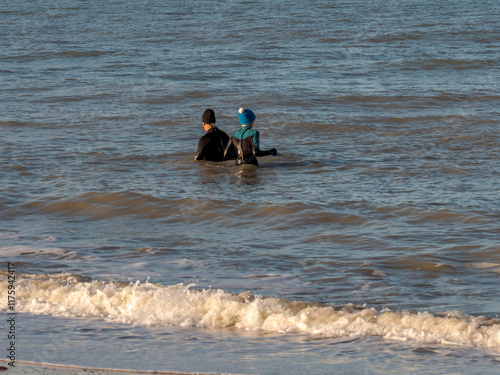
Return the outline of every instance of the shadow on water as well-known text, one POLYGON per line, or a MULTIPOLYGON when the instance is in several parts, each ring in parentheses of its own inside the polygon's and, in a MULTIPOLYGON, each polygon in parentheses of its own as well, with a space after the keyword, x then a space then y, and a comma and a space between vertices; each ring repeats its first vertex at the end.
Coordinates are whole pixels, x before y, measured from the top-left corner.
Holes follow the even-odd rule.
POLYGON ((235 166, 237 181, 235 183, 245 185, 259 185, 260 179, 258 171, 258 167, 253 165, 239 165, 235 166))
POLYGON ((286 158, 275 158, 259 161, 259 166, 251 165, 236 165, 234 161, 230 160, 221 162, 204 162, 200 169, 199 180, 202 184, 221 187, 223 186, 238 185, 254 186, 273 179, 277 177, 276 173, 283 170, 296 171, 301 171, 309 173, 319 169, 328 168, 335 168, 341 166, 346 163, 335 159, 312 160, 293 155, 286 158))
POLYGON ((227 161, 223 162, 206 162, 206 163, 201 170, 200 177, 200 181, 202 184, 222 187, 222 185, 228 186, 236 184, 247 185, 258 185, 261 181, 262 177, 258 170, 262 167, 251 165, 235 165, 234 161, 227 161))

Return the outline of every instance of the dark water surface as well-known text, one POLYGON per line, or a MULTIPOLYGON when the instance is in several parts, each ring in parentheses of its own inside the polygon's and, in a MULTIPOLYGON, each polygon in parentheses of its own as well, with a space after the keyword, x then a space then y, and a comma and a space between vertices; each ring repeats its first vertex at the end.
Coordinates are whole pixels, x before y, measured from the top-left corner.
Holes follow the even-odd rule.
POLYGON ((18 360, 133 369, 251 373, 447 373, 497 374, 500 348, 499 291, 500 260, 499 147, 500 9, 495 1, 392 1, 370 0, 318 1, 28 1, 5 5, 0 11, 0 132, 0 210, 1 310, 7 312, 8 262, 16 264, 17 310, 23 326, 18 348, 18 360), (236 167, 233 162, 193 162, 197 141, 202 136, 201 115, 208 106, 216 111, 217 125, 229 134, 238 129, 237 111, 241 106, 254 110, 263 148, 277 147, 279 155, 260 158, 260 167, 236 167))

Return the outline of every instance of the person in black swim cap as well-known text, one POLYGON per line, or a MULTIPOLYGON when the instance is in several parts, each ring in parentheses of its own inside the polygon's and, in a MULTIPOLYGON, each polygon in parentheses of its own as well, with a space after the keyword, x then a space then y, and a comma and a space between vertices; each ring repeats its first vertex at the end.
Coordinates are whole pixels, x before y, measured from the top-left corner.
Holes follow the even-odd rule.
POLYGON ((256 130, 252 129, 256 116, 252 110, 248 109, 240 108, 238 115, 242 128, 232 134, 231 138, 224 152, 224 158, 228 158, 229 155, 233 154, 237 155, 236 160, 236 164, 249 164, 258 165, 257 156, 277 155, 277 150, 273 148, 267 151, 260 150, 260 133, 256 130))
POLYGON ((211 109, 206 109, 202 116, 202 123, 206 134, 200 138, 198 143, 197 152, 193 160, 220 161, 224 160, 224 150, 225 150, 229 140, 229 136, 224 132, 216 127, 215 128, 216 119, 214 111, 211 109))

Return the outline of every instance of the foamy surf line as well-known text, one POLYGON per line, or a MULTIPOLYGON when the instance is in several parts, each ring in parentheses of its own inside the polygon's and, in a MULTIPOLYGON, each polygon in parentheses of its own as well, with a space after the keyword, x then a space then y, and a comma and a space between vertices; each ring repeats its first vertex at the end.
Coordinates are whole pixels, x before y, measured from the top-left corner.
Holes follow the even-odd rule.
MULTIPOLYGON (((47 375, 81 375, 91 373, 95 375, 105 374, 106 375, 137 374, 184 375, 240 375, 242 374, 226 373, 202 372, 186 372, 146 370, 132 370, 122 369, 102 368, 68 365, 48 363, 40 363, 28 361, 16 361, 16 367, 10 369, 9 374, 39 374, 42 372, 47 375)), ((0 359, 0 362, 7 363, 8 361, 0 359)))
MULTIPOLYGON (((389 339, 431 344, 491 347, 500 348, 500 320, 482 316, 474 317, 457 311, 434 314, 426 312, 393 311, 386 309, 379 311, 375 309, 350 305, 337 308, 320 304, 286 300, 278 298, 265 298, 245 292, 238 295, 219 289, 195 290, 195 284, 164 285, 147 282, 108 282, 88 279, 74 274, 35 275, 19 274, 16 280, 16 311, 37 314, 68 317, 86 317, 99 318, 108 321, 134 325, 195 327, 215 329, 229 327, 247 331, 273 333, 297 333, 323 337, 356 337, 377 336, 389 339)), ((7 294, 8 286, 7 275, 0 273, 0 309, 7 310, 7 294)))

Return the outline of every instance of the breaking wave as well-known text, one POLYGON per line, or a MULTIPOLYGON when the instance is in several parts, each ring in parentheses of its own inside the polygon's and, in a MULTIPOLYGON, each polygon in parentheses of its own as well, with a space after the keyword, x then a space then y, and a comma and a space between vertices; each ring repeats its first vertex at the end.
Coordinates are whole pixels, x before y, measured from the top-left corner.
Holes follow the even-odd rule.
MULTIPOLYGON (((74 274, 49 274, 29 275, 18 275, 16 282, 16 308, 18 312, 69 317, 101 318, 107 321, 135 325, 197 327, 216 329, 229 327, 241 330, 272 333, 292 333, 308 334, 321 337, 351 337, 378 336, 390 339, 414 341, 419 343, 473 346, 500 347, 500 320, 482 316, 474 317, 456 311, 433 314, 426 312, 392 311, 349 305, 340 307, 276 298, 265 298, 245 292, 238 295, 219 289, 196 290, 195 284, 160 285, 149 282, 114 282, 93 280, 74 274)), ((5 311, 7 307, 8 275, 4 272, 0 275, 1 301, 0 308, 5 311)))

